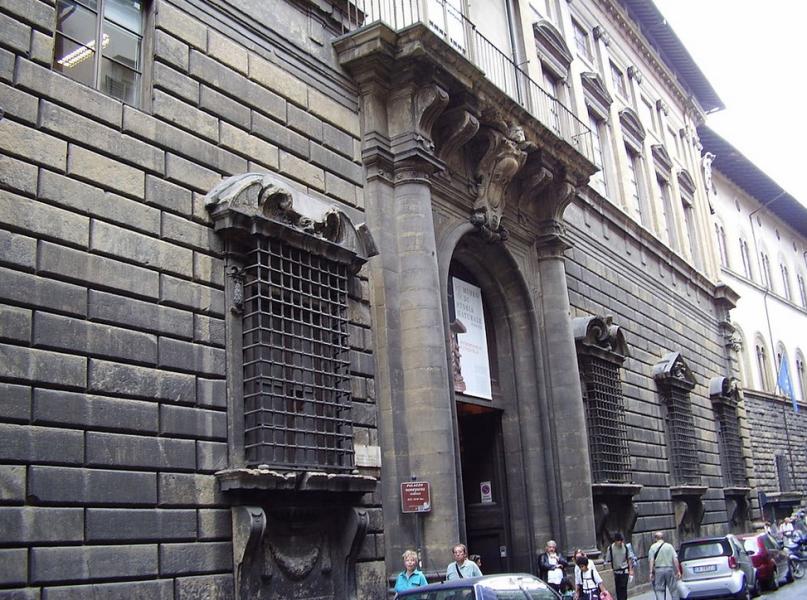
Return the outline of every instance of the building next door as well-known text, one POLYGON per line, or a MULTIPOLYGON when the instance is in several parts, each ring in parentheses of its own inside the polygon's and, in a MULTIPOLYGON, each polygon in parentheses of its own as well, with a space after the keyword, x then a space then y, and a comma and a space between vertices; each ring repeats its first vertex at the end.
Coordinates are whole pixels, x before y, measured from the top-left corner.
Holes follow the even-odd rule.
POLYGON ((490 407, 458 401, 457 406, 458 426, 461 460, 467 544, 469 554, 479 554, 482 559, 482 570, 484 574, 509 572, 510 568, 507 499, 501 427, 501 411, 490 407))

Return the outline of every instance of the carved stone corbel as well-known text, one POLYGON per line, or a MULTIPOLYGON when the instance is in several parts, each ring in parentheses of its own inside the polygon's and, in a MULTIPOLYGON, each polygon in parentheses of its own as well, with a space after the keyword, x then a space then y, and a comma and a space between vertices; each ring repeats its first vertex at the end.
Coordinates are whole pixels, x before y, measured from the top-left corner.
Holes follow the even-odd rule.
POLYGON ((435 137, 439 137, 438 157, 447 163, 451 156, 476 135, 480 126, 479 120, 467 107, 461 106, 446 111, 441 118, 435 137))
POLYGON ((506 133, 497 127, 486 126, 480 130, 488 143, 476 169, 477 195, 470 222, 478 228, 484 237, 490 241, 505 240, 508 232, 503 228, 501 223, 505 205, 505 194, 512 179, 525 162, 529 148, 522 129, 516 127, 511 129, 506 133))
POLYGON ((415 120, 418 137, 418 141, 424 145, 430 152, 434 152, 434 143, 432 137, 432 130, 436 121, 447 105, 449 100, 448 92, 441 86, 433 82, 422 87, 416 92, 414 105, 415 113, 415 120))

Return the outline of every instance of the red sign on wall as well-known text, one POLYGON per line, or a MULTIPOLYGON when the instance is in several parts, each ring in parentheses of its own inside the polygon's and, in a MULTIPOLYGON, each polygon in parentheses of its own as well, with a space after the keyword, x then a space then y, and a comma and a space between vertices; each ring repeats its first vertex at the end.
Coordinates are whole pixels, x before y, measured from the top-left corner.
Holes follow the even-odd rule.
POLYGON ((401 483, 401 504, 403 513, 413 513, 430 512, 431 508, 430 487, 429 482, 415 481, 401 483))

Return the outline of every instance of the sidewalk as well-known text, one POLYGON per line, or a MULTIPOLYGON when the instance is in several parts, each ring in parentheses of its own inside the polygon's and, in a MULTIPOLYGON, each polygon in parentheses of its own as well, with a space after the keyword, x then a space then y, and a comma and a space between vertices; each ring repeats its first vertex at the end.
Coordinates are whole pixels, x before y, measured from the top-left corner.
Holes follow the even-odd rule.
MULTIPOLYGON (((648 587, 647 591, 640 593, 632 593, 629 589, 628 600, 663 600, 660 593, 658 599, 657 599, 652 590, 648 587)), ((665 599, 671 600, 668 592, 665 599)))

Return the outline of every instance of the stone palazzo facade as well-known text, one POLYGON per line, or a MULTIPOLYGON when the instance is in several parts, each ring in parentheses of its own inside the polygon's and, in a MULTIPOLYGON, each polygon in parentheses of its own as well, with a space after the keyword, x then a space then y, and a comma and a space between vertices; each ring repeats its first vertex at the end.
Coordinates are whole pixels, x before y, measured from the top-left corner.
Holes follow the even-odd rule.
POLYGON ((652 3, 637 0, 515 3, 376 2, 217 0, 33 0, 0 5, 0 599, 385 599, 405 548, 418 548, 426 575, 440 579, 458 540, 483 557, 486 572, 537 571, 537 555, 550 537, 567 553, 580 546, 597 559, 615 531, 623 531, 642 559, 659 528, 673 541, 752 526, 750 431, 732 352, 734 290, 719 282, 697 126, 722 103, 679 43, 654 28, 660 15, 652 3), (428 482, 431 496, 419 513, 403 512, 401 483, 428 482))

